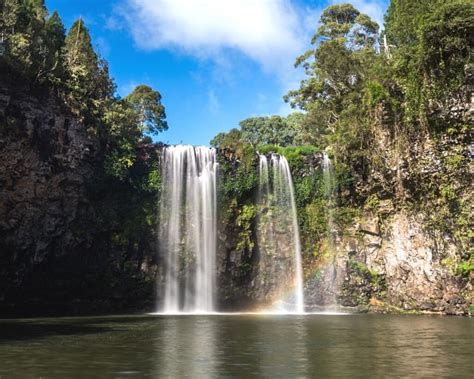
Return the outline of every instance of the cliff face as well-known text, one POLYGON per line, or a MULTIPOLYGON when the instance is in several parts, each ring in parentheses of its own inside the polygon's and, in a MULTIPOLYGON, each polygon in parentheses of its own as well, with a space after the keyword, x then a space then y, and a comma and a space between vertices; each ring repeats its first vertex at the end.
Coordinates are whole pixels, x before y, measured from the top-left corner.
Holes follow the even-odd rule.
MULTIPOLYGON (((471 285, 467 279, 455 273, 448 263, 458 259, 459 247, 453 239, 438 232, 427 232, 423 215, 407 215, 403 210, 389 217, 380 224, 383 231, 370 227, 370 220, 373 224, 377 221, 367 216, 368 225, 359 224, 358 239, 346 246, 349 256, 347 275, 348 280, 344 283, 343 292, 350 293, 356 278, 369 274, 372 294, 360 290, 359 296, 368 296, 368 303, 376 309, 384 306, 377 301, 381 301, 403 310, 416 310, 440 312, 451 314, 466 314, 469 310, 471 285), (359 266, 352 263, 356 260, 363 263, 359 266)), ((354 299, 348 302, 353 303, 354 299)))
POLYGON ((105 217, 105 208, 112 212, 118 207, 109 204, 111 188, 102 179, 103 156, 99 137, 78 120, 47 91, 33 91, 27 85, 17 86, 4 79, 0 84, 0 299, 2 314, 17 313, 33 314, 90 312, 142 306, 153 297, 153 287, 143 270, 134 268, 150 262, 155 244, 149 247, 150 237, 144 236, 142 243, 148 250, 137 255, 133 248, 123 251, 114 242, 112 230, 117 228, 118 219, 104 223, 99 220, 105 217), (152 293, 137 298, 137 291, 152 293))
POLYGON ((362 214, 357 223, 346 231, 346 236, 337 244, 335 265, 321 264, 317 277, 310 275, 307 282, 306 295, 309 303, 315 305, 328 305, 327 296, 332 290, 339 305, 380 312, 388 312, 425 311, 461 315, 469 313, 469 306, 472 302, 472 281, 454 271, 452 262, 458 259, 459 247, 452 239, 439 233, 431 233, 427 231, 422 215, 408 215, 404 210, 392 214, 383 220, 371 213, 362 214))
POLYGON ((471 313, 474 298, 473 285, 472 228, 473 224, 472 211, 473 198, 472 187, 472 104, 470 95, 473 87, 466 86, 461 94, 461 101, 451 104, 451 109, 438 118, 430 120, 431 130, 421 128, 415 132, 406 132, 406 128, 381 110, 374 117, 374 140, 370 172, 361 170, 354 164, 352 168, 357 196, 367 199, 357 205, 354 219, 342 228, 338 228, 333 263, 318 259, 319 275, 310 274, 307 283, 307 299, 315 304, 328 303, 327 292, 333 291, 338 303, 348 306, 357 306, 375 311, 426 311, 460 315, 471 313))
POLYGON ((47 93, 31 95, 26 88, 18 88, 12 92, 12 87, 2 86, 0 90, 0 114, 1 118, 0 143, 1 152, 0 175, 0 195, 2 200, 0 204, 1 284, 3 301, 10 290, 21 285, 25 277, 31 274, 33 267, 62 256, 86 248, 91 244, 90 235, 85 234, 80 237, 72 231, 79 226, 79 222, 87 220, 92 210, 86 195, 86 180, 93 176, 94 165, 97 161, 98 140, 87 135, 83 126, 72 117, 60 109, 57 103, 47 93))
MULTIPOLYGON (((3 82, 0 86, 0 299, 2 313, 66 313, 143 310, 153 310, 157 278, 163 266, 157 253, 157 194, 143 195, 129 185, 104 175, 104 142, 94 131, 79 121, 48 92, 35 92, 3 82)), ((303 249, 306 304, 313 308, 335 304, 372 311, 429 311, 453 314, 467 314, 472 303, 472 271, 468 269, 470 240, 468 230, 473 223, 468 213, 472 200, 470 173, 471 154, 469 132, 461 130, 435 137, 424 135, 410 141, 410 151, 399 147, 397 133, 381 121, 378 152, 383 163, 366 173, 353 171, 358 195, 368 200, 360 204, 342 205, 342 211, 334 210, 334 225, 328 225, 329 204, 321 193, 323 185, 322 153, 297 155, 289 159, 294 181, 303 249)), ((256 207, 258 182, 258 156, 252 151, 242 154, 221 150, 218 155, 220 165, 219 182, 218 240, 217 272, 219 309, 240 310, 270 303, 285 292, 293 272, 284 269, 292 258, 291 247, 284 233, 274 236, 279 256, 261 257, 257 232, 266 226, 263 218, 258 216, 267 211, 256 207)), ((158 161, 160 150, 156 145, 145 145, 141 147, 138 166, 158 161)))

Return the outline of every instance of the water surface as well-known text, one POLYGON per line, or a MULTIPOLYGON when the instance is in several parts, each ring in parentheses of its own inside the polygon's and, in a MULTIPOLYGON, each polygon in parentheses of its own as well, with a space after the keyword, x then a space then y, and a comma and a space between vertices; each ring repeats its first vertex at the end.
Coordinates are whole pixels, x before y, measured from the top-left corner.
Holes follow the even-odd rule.
POLYGON ((214 316, 121 316, 109 317, 0 320, 0 378, 16 377, 75 378, 93 377, 102 378, 159 377, 167 378, 186 377, 195 378, 218 377, 222 378, 353 377, 443 377, 473 378, 474 355, 473 336, 474 319, 434 316, 344 315, 266 316, 262 315, 214 316))

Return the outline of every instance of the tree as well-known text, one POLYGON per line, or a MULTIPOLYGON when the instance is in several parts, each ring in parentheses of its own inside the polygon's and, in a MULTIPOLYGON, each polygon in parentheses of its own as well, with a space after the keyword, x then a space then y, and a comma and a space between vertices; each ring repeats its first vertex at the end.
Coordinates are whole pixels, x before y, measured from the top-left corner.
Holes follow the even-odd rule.
POLYGON ((329 6, 322 14, 320 19, 321 25, 311 41, 316 47, 307 51, 296 60, 296 66, 303 66, 308 78, 302 82, 300 89, 290 92, 286 99, 292 99, 292 105, 307 109, 311 103, 320 101, 325 102, 332 102, 339 110, 342 104, 343 97, 350 92, 360 90, 360 85, 366 72, 365 65, 375 54, 374 44, 377 38, 378 25, 366 15, 362 14, 349 4, 329 6))
POLYGON ((239 124, 241 129, 242 140, 246 143, 248 143, 255 147, 259 144, 268 144, 286 146, 293 144, 293 142, 295 131, 287 122, 285 118, 277 115, 272 116, 258 117, 253 117, 242 120, 239 124))
POLYGON ((48 16, 48 13, 44 0, 26 0, 25 3, 27 10, 28 13, 31 19, 33 19, 44 25, 45 22, 48 16))
POLYGON ((222 132, 218 134, 210 141, 210 145, 216 148, 236 150, 237 145, 241 145, 241 131, 236 128, 232 128, 228 133, 222 132))
POLYGON ((452 96, 459 92, 460 87, 466 82, 466 67, 473 63, 471 51, 474 46, 474 4, 465 2, 448 2, 437 8, 420 28, 420 44, 419 55, 424 78, 428 78, 428 83, 426 83, 427 97, 431 97, 439 100, 446 101, 452 96))
POLYGON ((451 99, 456 98, 460 92, 460 88, 465 81, 468 74, 466 69, 472 62, 470 51, 473 45, 474 4, 468 0, 421 0, 414 2, 399 0, 392 0, 388 9, 385 19, 385 36, 390 46, 393 57, 391 61, 392 76, 403 96, 404 113, 406 124, 416 127, 420 124, 428 125, 427 116, 446 107, 447 102, 451 99))
POLYGON ((92 46, 91 39, 88 29, 86 28, 82 19, 78 19, 73 25, 69 31, 65 40, 66 52, 66 63, 75 85, 77 85, 79 90, 81 82, 85 93, 92 93, 95 86, 94 80, 98 69, 98 58, 92 46))
POLYGON ((432 12, 447 0, 419 0, 415 1, 397 0, 391 0, 384 19, 385 23, 384 34, 387 38, 389 44, 393 46, 399 51, 400 48, 406 48, 410 46, 415 46, 418 40, 418 26, 423 23, 425 18, 429 16, 432 12))
POLYGON ((101 113, 99 109, 106 104, 103 103, 112 97, 114 89, 113 83, 109 76, 107 63, 98 57, 92 46, 90 34, 82 19, 78 19, 72 26, 65 40, 65 51, 66 49, 65 63, 69 76, 67 83, 68 88, 71 94, 71 101, 75 102, 75 107, 84 114, 92 113, 96 112, 101 113))
POLYGON ((15 28, 18 21, 21 9, 21 4, 20 0, 3 0, 2 9, 1 7, 2 13, 2 17, 0 17, 0 26, 3 33, 11 35, 15 33, 15 28))
POLYGON ((366 15, 361 13, 350 4, 329 6, 323 13, 320 18, 321 24, 317 34, 313 38, 311 42, 315 44, 318 39, 342 39, 350 43, 351 48, 373 46, 376 40, 378 25, 366 15))
POLYGON ((65 30, 64 25, 57 11, 54 11, 50 18, 47 21, 45 27, 46 42, 48 50, 47 62, 45 62, 46 70, 49 71, 49 77, 51 81, 59 82, 64 79, 64 68, 63 49, 65 45, 65 30))
POLYGON ((140 123, 146 133, 155 134, 155 135, 163 131, 168 129, 164 107, 161 103, 161 94, 150 87, 145 85, 139 85, 124 100, 129 103, 138 114, 140 123))
POLYGON ((105 165, 107 173, 123 181, 130 178, 131 173, 138 160, 140 146, 150 143, 151 139, 146 134, 156 134, 168 128, 164 107, 161 103, 161 95, 150 87, 145 85, 141 85, 136 87, 134 91, 124 99, 116 99, 106 106, 102 120, 107 127, 107 135, 109 142, 109 153, 107 156, 105 165))
POLYGON ((65 30, 64 25, 57 11, 54 11, 50 18, 47 21, 45 26, 48 39, 50 45, 54 51, 59 51, 65 44, 65 30))
POLYGON ((337 144, 341 150, 342 155, 347 155, 347 151, 353 145, 358 145, 361 149, 366 140, 364 136, 364 126, 359 121, 364 110, 364 100, 365 86, 370 75, 370 71, 377 60, 377 52, 375 48, 377 37, 378 26, 366 15, 361 13, 349 4, 329 6, 322 14, 320 21, 321 25, 310 42, 315 46, 296 59, 296 66, 302 66, 305 70, 307 78, 303 80, 299 89, 290 92, 285 98, 294 107, 298 107, 308 112, 304 124, 307 130, 305 137, 315 143, 317 138, 324 141, 321 145, 326 145, 331 142, 337 144))
POLYGON ((25 72, 30 70, 32 64, 31 49, 30 50, 32 40, 28 26, 29 24, 29 19, 26 7, 24 2, 19 0, 3 0, 2 14, 0 18, 0 32, 3 36, 6 49, 5 56, 9 65, 17 69, 22 68, 25 72))
POLYGON ((293 112, 286 117, 286 123, 290 129, 294 130, 294 137, 292 143, 295 146, 311 144, 313 142, 311 136, 307 131, 307 123, 306 125, 307 118, 305 113, 299 112, 293 112))
POLYGON ((239 144, 244 144, 251 145, 254 149, 260 145, 272 145, 284 147, 294 145, 300 145, 309 143, 309 139, 304 129, 304 124, 306 117, 303 113, 295 112, 285 118, 278 115, 269 116, 251 117, 243 120, 239 122, 240 130, 235 128, 227 133, 218 133, 211 142, 211 145, 217 147, 235 148, 239 144))

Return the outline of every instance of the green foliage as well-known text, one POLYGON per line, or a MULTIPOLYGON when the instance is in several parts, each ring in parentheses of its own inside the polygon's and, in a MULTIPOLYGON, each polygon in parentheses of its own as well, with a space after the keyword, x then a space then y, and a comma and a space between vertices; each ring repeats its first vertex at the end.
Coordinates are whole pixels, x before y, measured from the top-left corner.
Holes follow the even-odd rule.
POLYGON ((272 153, 279 153, 280 146, 276 145, 266 144, 260 144, 258 145, 257 145, 256 149, 260 154, 264 154, 264 155, 272 153))
POLYGON ((342 230, 344 230, 347 226, 352 224, 358 213, 358 210, 349 206, 339 205, 334 210, 334 223, 342 230))
POLYGON ((315 43, 318 37, 330 39, 336 39, 340 38, 345 39, 347 35, 351 35, 349 42, 354 46, 358 46, 362 47, 374 45, 376 41, 376 34, 379 26, 366 15, 361 13, 350 4, 342 4, 330 6, 324 10, 320 18, 321 25, 316 36, 313 36, 312 43, 315 43))
POLYGON ((89 82, 98 69, 98 57, 93 48, 91 38, 89 32, 81 17, 79 20, 75 21, 68 33, 66 39, 65 39, 67 63, 73 77, 80 75, 84 80, 88 80, 87 85, 92 85, 89 82))
POLYGON ((370 275, 370 271, 366 265, 364 263, 354 259, 349 259, 348 262, 349 267, 360 274, 365 275, 370 275))
POLYGON ((91 121, 100 117, 109 104, 113 96, 114 85, 109 75, 107 63, 98 57, 93 48, 89 32, 82 19, 78 19, 73 25, 69 31, 65 41, 65 62, 68 72, 66 83, 69 94, 69 104, 73 106, 78 114, 86 117, 87 121, 91 121))
POLYGON ((285 156, 288 161, 290 166, 294 169, 302 166, 303 162, 304 164, 305 157, 314 155, 320 150, 314 146, 307 146, 291 146, 283 147, 279 148, 277 152, 282 155, 285 156))
POLYGON ((419 54, 424 73, 428 79, 425 83, 425 97, 438 100, 445 103, 449 100, 451 95, 456 92, 465 81, 466 75, 465 66, 472 63, 471 50, 474 45, 473 37, 474 31, 474 6, 473 2, 457 1, 449 1, 444 3, 433 12, 419 30, 420 38, 419 54))
POLYGON ((310 204, 306 205, 305 210, 306 217, 305 218, 304 232, 311 234, 315 236, 317 240, 323 239, 326 235, 328 228, 327 208, 327 204, 325 200, 320 198, 315 198, 310 204))
POLYGON ((472 64, 471 49, 474 43, 472 37, 474 30, 474 4, 468 0, 423 0, 412 2, 401 0, 392 0, 385 19, 385 33, 388 42, 392 47, 393 58, 391 62, 392 76, 402 92, 405 103, 404 110, 406 123, 412 126, 425 121, 428 116, 434 112, 447 107, 449 100, 456 97, 460 87, 465 82, 468 64, 472 64))
POLYGON ((463 155, 459 154, 455 154, 447 157, 446 158, 446 164, 449 170, 450 170, 454 171, 459 169, 462 165, 465 160, 463 155))
POLYGON ((380 204, 378 196, 376 194, 372 194, 367 198, 365 202, 365 206, 367 210, 376 210, 380 204))
POLYGON ((158 193, 161 189, 162 182, 161 181, 161 176, 159 168, 157 163, 156 163, 152 170, 148 173, 147 179, 144 188, 145 191, 154 193, 158 193))
POLYGON ((297 58, 296 65, 304 68, 307 78, 301 82, 300 88, 291 92, 284 98, 292 104, 307 111, 306 119, 303 124, 307 135, 313 135, 312 143, 322 147, 327 147, 333 156, 339 185, 347 188, 351 183, 351 170, 354 159, 365 156, 372 139, 369 116, 374 106, 390 98, 390 92, 384 86, 382 78, 372 78, 374 71, 383 71, 375 45, 378 27, 367 15, 362 14, 350 4, 328 6, 321 16, 319 29, 312 39, 313 48, 297 58))
POLYGON ((276 144, 284 146, 291 144, 297 131, 288 125, 285 119, 280 116, 272 116, 270 117, 254 117, 246 119, 240 122, 241 136, 243 141, 252 145, 253 146, 260 144, 276 144))
POLYGON ((237 251, 252 251, 254 247, 253 227, 254 225, 256 214, 256 208, 254 204, 244 204, 239 210, 238 215, 236 219, 236 224, 240 230, 237 246, 237 251))
POLYGON ((305 133, 303 126, 305 118, 302 113, 294 112, 285 118, 280 116, 253 117, 243 120, 239 123, 240 129, 233 129, 226 133, 219 133, 211 142, 211 146, 236 150, 240 144, 249 145, 254 147, 266 145, 283 146, 308 143, 309 138, 305 133))
POLYGON ((235 151, 241 142, 241 133, 239 129, 233 128, 228 133, 222 132, 217 135, 210 141, 210 145, 217 148, 226 149, 230 149, 235 151))
POLYGON ((65 71, 64 58, 63 53, 65 45, 65 30, 64 25, 57 11, 54 11, 50 18, 45 23, 46 49, 47 53, 44 58, 44 66, 43 70, 48 81, 57 86, 59 86, 66 75, 65 71))
POLYGON ((472 258, 467 261, 464 261, 460 262, 457 268, 457 274, 463 277, 469 277, 470 274, 473 270, 474 272, 474 261, 472 258))
POLYGON ((227 159, 221 159, 220 162, 221 179, 219 185, 224 199, 228 199, 232 198, 241 199, 246 197, 255 191, 258 181, 258 175, 256 163, 256 155, 254 150, 251 147, 241 151, 241 155, 237 155, 241 163, 237 167, 232 165, 227 159))
POLYGON ((381 83, 377 81, 368 81, 366 84, 366 90, 368 105, 372 108, 381 103, 390 100, 391 96, 387 88, 381 83))
POLYGON ((440 193, 443 199, 444 199, 447 201, 452 201, 456 200, 457 196, 455 190, 449 185, 443 185, 440 189, 440 193))
POLYGON ((126 144, 122 144, 119 149, 113 150, 107 155, 105 163, 105 168, 107 174, 118 178, 123 180, 128 177, 129 171, 133 165, 136 158, 135 151, 132 145, 126 144))
POLYGON ((457 276, 468 278, 473 270, 474 272, 474 257, 472 253, 469 253, 467 259, 459 259, 458 257, 454 257, 450 256, 442 260, 442 262, 445 266, 449 268, 452 273, 457 276))
POLYGON ((161 96, 159 92, 154 90, 150 87, 145 85, 139 85, 124 100, 129 103, 139 116, 140 125, 143 125, 143 131, 155 135, 164 130, 168 129, 164 107, 161 103, 161 96))

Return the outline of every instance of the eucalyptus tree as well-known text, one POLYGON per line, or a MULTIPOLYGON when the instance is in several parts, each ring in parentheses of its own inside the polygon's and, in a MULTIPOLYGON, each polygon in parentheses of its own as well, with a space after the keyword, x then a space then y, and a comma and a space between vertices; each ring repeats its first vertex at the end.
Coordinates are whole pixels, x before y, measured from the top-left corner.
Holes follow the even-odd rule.
POLYGON ((139 124, 142 128, 143 132, 155 135, 169 128, 165 120, 166 116, 164 107, 161 103, 161 94, 157 91, 146 85, 139 85, 124 99, 137 113, 139 117, 139 124))
POLYGON ((303 67, 307 77, 302 81, 299 89, 291 91, 285 96, 285 100, 290 102, 293 107, 298 107, 308 112, 306 125, 310 128, 309 133, 314 135, 314 139, 323 140, 323 144, 333 143, 343 156, 347 156, 348 150, 356 145, 361 149, 364 142, 364 125, 360 122, 364 108, 364 88, 377 56, 378 25, 366 15, 361 13, 350 4, 332 5, 324 10, 320 18, 320 26, 311 40, 312 48, 297 58, 295 65, 303 67))

